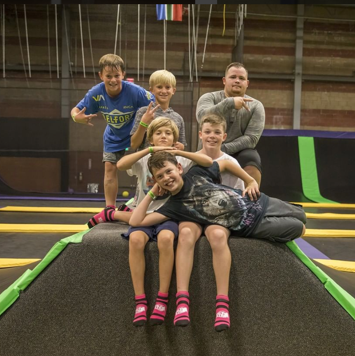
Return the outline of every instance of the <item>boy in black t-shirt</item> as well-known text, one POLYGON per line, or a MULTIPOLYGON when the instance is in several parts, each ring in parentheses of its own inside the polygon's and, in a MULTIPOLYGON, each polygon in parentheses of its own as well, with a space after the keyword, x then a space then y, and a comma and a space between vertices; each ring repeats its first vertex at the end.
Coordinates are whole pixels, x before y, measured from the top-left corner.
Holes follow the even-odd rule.
MULTIPOLYGON (((225 160, 215 161, 211 167, 194 166, 182 177, 182 168, 170 152, 162 151, 152 154, 148 162, 149 168, 156 182, 152 189, 134 211, 130 220, 130 226, 148 226, 160 223, 170 218, 182 221, 191 221, 204 225, 217 224, 231 230, 233 236, 238 236, 268 239, 272 241, 287 242, 303 235, 305 231, 306 216, 302 208, 268 196, 259 192, 257 182, 242 169, 231 162, 225 160), (220 173, 227 170, 244 180, 246 187, 243 192, 220 184, 220 173), (153 199, 167 191, 171 193, 170 199, 160 208, 156 212, 146 215, 147 208, 153 199)), ((216 316, 216 321, 230 325, 228 303, 222 300, 217 300, 216 305, 218 312, 216 316)), ((187 311, 189 302, 188 298, 182 298, 179 305, 182 314, 187 311)))

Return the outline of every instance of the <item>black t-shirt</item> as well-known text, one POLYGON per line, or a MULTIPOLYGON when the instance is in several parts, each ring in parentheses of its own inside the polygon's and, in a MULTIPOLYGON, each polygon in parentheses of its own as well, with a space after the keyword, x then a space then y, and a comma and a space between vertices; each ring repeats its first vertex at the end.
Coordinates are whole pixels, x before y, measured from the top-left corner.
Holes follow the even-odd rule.
POLYGON ((223 226, 232 231, 237 236, 249 236, 259 223, 265 212, 268 202, 268 196, 262 193, 257 201, 251 201, 248 195, 242 196, 243 191, 219 184, 221 182, 218 162, 214 162, 212 166, 207 168, 195 165, 183 176, 184 184, 180 192, 169 199, 157 212, 172 219, 179 221, 189 221, 198 223, 202 225, 209 225, 214 224, 223 226))

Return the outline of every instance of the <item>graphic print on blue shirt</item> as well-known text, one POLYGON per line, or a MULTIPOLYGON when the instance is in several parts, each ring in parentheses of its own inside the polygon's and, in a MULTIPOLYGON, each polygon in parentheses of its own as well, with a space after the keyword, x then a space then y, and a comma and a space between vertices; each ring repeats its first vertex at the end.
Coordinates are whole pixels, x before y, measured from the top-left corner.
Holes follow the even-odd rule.
POLYGON ((154 96, 143 88, 133 83, 122 81, 122 89, 119 95, 112 98, 107 93, 103 82, 91 88, 82 100, 76 105, 80 110, 86 106, 86 115, 101 112, 107 123, 103 139, 105 152, 115 152, 123 150, 130 146, 130 133, 133 126, 136 113, 139 108, 145 106, 149 105, 150 101, 154 101, 154 96))

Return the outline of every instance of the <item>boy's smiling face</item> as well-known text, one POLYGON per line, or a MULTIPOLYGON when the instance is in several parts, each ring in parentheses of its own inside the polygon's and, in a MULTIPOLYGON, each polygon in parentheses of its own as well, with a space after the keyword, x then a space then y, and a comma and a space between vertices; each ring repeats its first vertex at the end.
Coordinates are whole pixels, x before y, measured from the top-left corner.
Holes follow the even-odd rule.
POLYGON ((122 72, 121 68, 119 67, 118 69, 112 66, 106 66, 101 73, 100 71, 99 73, 100 79, 104 82, 106 91, 108 95, 112 97, 116 96, 121 92, 122 86, 122 81, 124 78, 125 72, 122 72))
POLYGON ((176 90, 176 88, 175 88, 169 84, 158 84, 153 86, 150 90, 155 97, 157 103, 161 105, 163 109, 168 107, 171 99, 174 94, 176 90))
POLYGON ((171 128, 166 126, 163 126, 159 128, 153 133, 150 143, 150 144, 156 146, 161 146, 172 147, 174 144, 174 136, 173 132, 171 128))
POLYGON ((202 141, 202 144, 205 149, 211 148, 210 149, 216 148, 219 150, 222 144, 225 140, 227 136, 227 135, 224 131, 223 126, 219 124, 212 125, 211 123, 204 123, 201 129, 201 131, 199 131, 199 136, 202 141))
POLYGON ((170 192, 173 195, 179 193, 183 185, 183 181, 182 176, 183 170, 181 164, 175 165, 171 162, 165 161, 164 163, 164 167, 157 169, 153 169, 153 175, 155 180, 159 185, 163 189, 170 192))

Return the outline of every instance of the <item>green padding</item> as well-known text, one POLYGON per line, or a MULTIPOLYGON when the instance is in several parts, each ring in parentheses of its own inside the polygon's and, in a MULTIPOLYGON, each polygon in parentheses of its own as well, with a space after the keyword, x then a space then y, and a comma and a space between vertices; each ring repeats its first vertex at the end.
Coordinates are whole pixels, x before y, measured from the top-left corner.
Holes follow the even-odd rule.
POLYGON ((310 260, 302 251, 294 241, 292 241, 287 243, 287 245, 294 254, 309 268, 324 285, 324 286, 328 291, 337 301, 351 316, 355 321, 355 299, 334 281, 325 273, 310 260))
POLYGON ((311 200, 320 203, 337 203, 327 199, 322 196, 319 189, 317 169, 313 137, 298 137, 299 154, 300 162, 301 177, 302 181, 303 192, 306 197, 311 200))
POLYGON ((9 287, 1 293, 0 298, 0 316, 16 301, 20 294, 20 292, 27 288, 28 285, 50 264, 64 249, 69 243, 82 243, 82 238, 89 230, 81 232, 60 240, 60 241, 55 244, 43 259, 33 270, 28 270, 18 279, 9 287))

